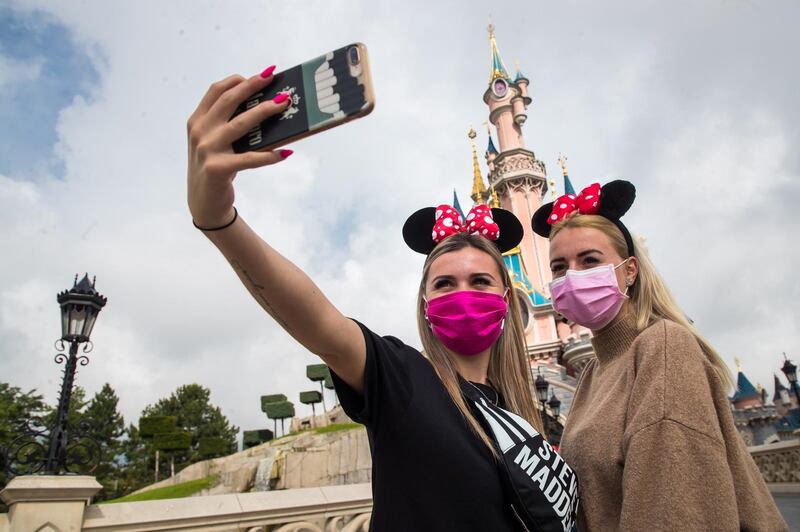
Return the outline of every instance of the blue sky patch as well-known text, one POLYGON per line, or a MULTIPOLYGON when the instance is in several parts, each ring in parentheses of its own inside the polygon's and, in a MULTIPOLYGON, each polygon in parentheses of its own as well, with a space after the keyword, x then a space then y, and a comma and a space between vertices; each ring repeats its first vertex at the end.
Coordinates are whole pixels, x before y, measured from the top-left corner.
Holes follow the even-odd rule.
POLYGON ((53 148, 57 140, 56 127, 59 111, 72 103, 75 97, 80 96, 89 101, 100 77, 84 45, 76 43, 70 30, 53 17, 41 12, 23 12, 0 6, 0 64, 5 71, 0 74, 0 174, 20 179, 32 179, 46 171, 58 177, 63 177, 62 163, 53 155, 53 148))

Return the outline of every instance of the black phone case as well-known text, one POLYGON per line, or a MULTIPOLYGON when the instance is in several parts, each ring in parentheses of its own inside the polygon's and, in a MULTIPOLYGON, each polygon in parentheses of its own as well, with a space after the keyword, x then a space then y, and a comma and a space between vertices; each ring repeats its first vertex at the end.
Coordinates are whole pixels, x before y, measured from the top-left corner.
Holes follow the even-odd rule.
POLYGON ((270 100, 283 91, 290 95, 291 103, 283 113, 272 116, 233 143, 233 148, 236 153, 258 150, 299 137, 312 130, 328 127, 336 123, 347 121, 348 117, 358 113, 368 106, 364 86, 350 74, 347 53, 353 45, 349 45, 276 74, 270 86, 250 97, 238 107, 232 118, 264 101, 270 100))

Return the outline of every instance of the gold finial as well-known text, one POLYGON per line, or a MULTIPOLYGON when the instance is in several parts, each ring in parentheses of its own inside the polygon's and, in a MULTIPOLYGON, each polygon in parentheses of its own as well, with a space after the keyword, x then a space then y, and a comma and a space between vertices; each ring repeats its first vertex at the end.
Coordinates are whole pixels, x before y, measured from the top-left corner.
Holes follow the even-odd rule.
POLYGON ((737 373, 741 373, 741 366, 740 359, 737 357, 734 358, 737 370, 737 373))
POLYGON ((492 195, 492 207, 495 208, 500 208, 501 206, 498 196, 495 189, 494 185, 491 185, 492 195))
POLYGON ((551 189, 552 199, 555 200, 557 196, 555 186, 556 185, 554 180, 551 178, 549 182, 550 188, 551 189))
POLYGON ((756 390, 760 395, 762 392, 762 387, 760 383, 757 383, 756 386, 756 390))
POLYGON ((518 58, 515 58, 515 67, 517 72, 519 72, 521 71, 520 67, 520 63, 518 58))
POLYGON ((566 177, 568 175, 566 167, 566 162, 567 158, 563 153, 559 152, 559 160, 562 170, 562 175, 566 177))
POLYGON ((486 190, 480 171, 476 148, 474 139, 476 138, 477 134, 472 126, 470 128, 467 135, 470 140, 473 160, 473 187, 471 197, 476 204, 483 204, 486 190))
POLYGON ((495 27, 494 27, 491 15, 489 15, 488 19, 488 23, 487 30, 490 34, 491 35, 493 35, 495 27))

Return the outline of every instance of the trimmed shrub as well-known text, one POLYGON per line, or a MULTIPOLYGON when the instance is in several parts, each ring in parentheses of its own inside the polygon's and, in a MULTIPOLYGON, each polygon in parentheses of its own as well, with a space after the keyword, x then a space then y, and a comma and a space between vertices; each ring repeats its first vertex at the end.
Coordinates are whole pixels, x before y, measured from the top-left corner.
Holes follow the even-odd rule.
POLYGON ((267 403, 265 413, 269 419, 279 419, 290 418, 295 415, 294 406, 290 401, 281 401, 283 402, 267 403))
POLYGON ((304 404, 314 404, 322 402, 322 394, 318 391, 306 391, 304 392, 300 392, 299 397, 300 402, 304 404))
POLYGON ((333 381, 331 376, 330 373, 325 377, 324 383, 324 387, 327 389, 331 390, 335 389, 333 381))
POLYGON ((267 395, 261 396, 261 406, 262 412, 266 412, 266 405, 272 403, 288 401, 288 397, 283 394, 273 394, 271 395, 267 395))
POLYGON ((273 432, 268 429, 263 429, 259 430, 243 431, 243 448, 248 448, 264 443, 273 439, 273 432))
POLYGON ((206 457, 227 454, 229 450, 226 442, 223 438, 215 437, 205 437, 198 440, 198 452, 201 456, 206 457))
POLYGON ((174 433, 176 429, 176 424, 177 420, 176 416, 150 416, 140 418, 139 423, 139 427, 140 435, 144 438, 151 438, 158 434, 167 433, 174 433))
POLYGON ((155 434, 153 443, 156 448, 163 451, 172 451, 185 450, 191 448, 191 433, 187 431, 177 431, 179 432, 165 433, 161 433, 155 434))
POLYGON ((307 378, 315 382, 322 381, 329 375, 329 369, 327 365, 323 364, 313 364, 306 367, 307 378))

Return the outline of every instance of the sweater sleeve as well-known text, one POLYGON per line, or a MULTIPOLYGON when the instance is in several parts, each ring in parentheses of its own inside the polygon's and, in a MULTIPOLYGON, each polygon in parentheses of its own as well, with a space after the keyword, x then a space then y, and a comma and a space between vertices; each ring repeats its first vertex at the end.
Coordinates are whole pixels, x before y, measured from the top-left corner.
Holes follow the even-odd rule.
POLYGON ((623 500, 620 522, 620 530, 786 530, 785 525, 760 475, 742 475, 742 469, 756 470, 734 425, 725 389, 693 335, 685 327, 669 322, 663 321, 641 336, 636 351, 632 388, 623 443, 623 500), (755 512, 757 525, 752 529, 741 519, 748 520, 742 506, 755 512))

